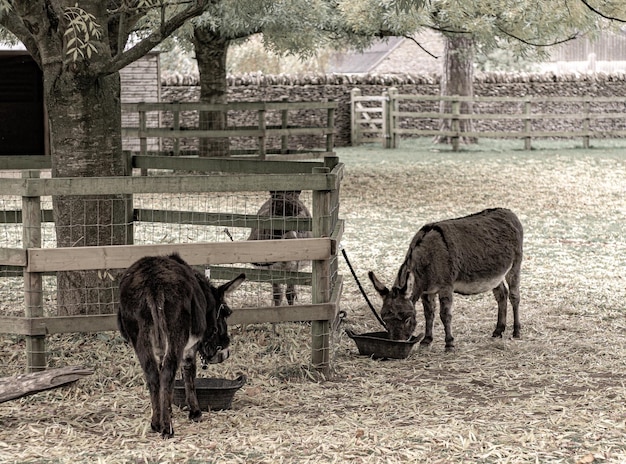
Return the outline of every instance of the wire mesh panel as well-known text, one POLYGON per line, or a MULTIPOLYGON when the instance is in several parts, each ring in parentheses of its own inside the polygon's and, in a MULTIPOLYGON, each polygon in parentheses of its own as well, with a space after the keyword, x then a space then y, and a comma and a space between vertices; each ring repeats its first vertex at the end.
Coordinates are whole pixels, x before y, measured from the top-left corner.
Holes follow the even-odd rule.
MULTIPOLYGON (((135 205, 139 219, 135 224, 135 244, 155 244, 241 241, 250 239, 251 231, 258 230, 282 231, 280 235, 265 238, 289 239, 287 227, 292 227, 296 231, 310 229, 310 222, 307 217, 295 218, 295 224, 286 227, 279 219, 272 219, 266 222, 260 218, 255 221, 244 219, 244 216, 256 215, 261 207, 270 200, 270 192, 226 192, 228 193, 192 194, 144 194, 135 196, 135 205)), ((310 263, 300 261, 297 266, 282 265, 277 263, 273 265, 255 265, 251 263, 243 264, 248 269, 272 269, 271 277, 257 276, 261 282, 247 281, 237 294, 245 294, 245 298, 239 298, 238 304, 245 307, 266 306, 272 303, 272 286, 277 285, 287 287, 295 282, 301 285, 310 285, 310 278, 292 275, 294 271, 310 271, 310 263)), ((208 274, 212 279, 227 278, 234 274, 207 266, 208 274)), ((304 288, 298 292, 297 303, 311 303, 310 290, 304 288)), ((310 192, 302 192, 301 201, 310 205, 310 192)), ((229 267, 223 264, 220 268, 229 267)), ((250 277, 258 275, 254 272, 250 277)))
MULTIPOLYGON (((52 334, 112 330, 119 301, 118 288, 120 276, 133 261, 118 252, 126 250, 138 259, 143 256, 193 249, 198 253, 195 258, 187 254, 187 259, 217 283, 231 279, 241 272, 246 272, 248 279, 230 303, 233 308, 266 309, 257 317, 239 316, 240 321, 276 322, 312 320, 307 312, 312 308, 320 314, 332 307, 314 306, 329 301, 330 291, 319 292, 322 287, 331 288, 334 276, 326 272, 315 280, 311 260, 328 259, 329 240, 312 241, 304 250, 312 250, 313 254, 298 252, 297 238, 330 236, 329 224, 336 219, 336 212, 310 217, 315 205, 315 190, 310 187, 304 191, 254 189, 238 176, 234 176, 238 191, 201 191, 207 184, 207 190, 227 176, 189 176, 190 188, 184 185, 188 178, 169 175, 159 176, 94 180, 93 194, 88 179, 76 180, 79 193, 67 194, 67 183, 53 182, 27 182, 17 185, 23 192, 19 196, 0 194, 0 236, 5 240, 0 254, 0 332, 25 334, 28 366, 46 368, 45 339, 52 334), (213 261, 210 256, 220 255, 219 243, 224 243, 227 250, 237 250, 236 242, 240 242, 249 254, 229 253, 213 261), (291 315, 283 311, 273 312, 268 309, 287 304, 296 311, 291 315), (58 183, 64 194, 48 196, 38 193, 52 191, 58 183), (278 241, 286 241, 285 247, 270 246, 278 241), (125 193, 130 191, 140 185, 140 193, 125 193), (157 193, 143 193, 152 187, 157 193), (62 213, 64 220, 54 222, 62 213)), ((279 179, 291 186, 293 178, 281 174, 279 179)))

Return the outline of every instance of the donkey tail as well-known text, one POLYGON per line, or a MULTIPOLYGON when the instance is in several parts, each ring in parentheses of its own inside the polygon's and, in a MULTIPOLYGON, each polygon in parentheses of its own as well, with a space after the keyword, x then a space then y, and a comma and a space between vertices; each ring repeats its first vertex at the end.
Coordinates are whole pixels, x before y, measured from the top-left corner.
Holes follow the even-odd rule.
POLYGON ((165 296, 162 290, 159 290, 157 294, 147 299, 147 304, 150 310, 153 323, 151 332, 151 339, 153 346, 153 351, 158 354, 161 359, 167 352, 168 348, 167 333, 167 323, 165 315, 165 296))

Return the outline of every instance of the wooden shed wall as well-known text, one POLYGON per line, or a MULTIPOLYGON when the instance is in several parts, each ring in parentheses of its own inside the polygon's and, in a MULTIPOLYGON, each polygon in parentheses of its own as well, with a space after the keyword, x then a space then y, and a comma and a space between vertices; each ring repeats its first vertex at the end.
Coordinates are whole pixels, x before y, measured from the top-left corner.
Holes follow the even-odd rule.
MULTIPOLYGON (((46 120, 44 107, 42 74, 35 62, 25 50, 0 50, 0 155, 50 155, 46 141, 46 120)), ((124 68, 120 72, 122 102, 158 102, 161 98, 161 90, 159 56, 158 52, 152 52, 144 57, 124 68)), ((127 150, 139 149, 128 140, 123 140, 123 148, 127 150)), ((129 115, 124 115, 123 124, 136 126, 136 122, 128 121, 129 115)), ((158 150, 158 143, 153 142, 150 150, 158 150)))
MULTIPOLYGON (((121 99, 122 103, 148 102, 157 102, 161 101, 161 86, 159 56, 157 52, 153 52, 132 63, 120 71, 121 89, 121 99)), ((135 114, 122 114, 122 127, 138 127, 138 116, 135 114)), ((139 151, 139 142, 126 137, 122 141, 124 150, 128 150, 139 151)), ((160 122, 156 113, 152 113, 147 122, 148 127, 158 127, 160 122)), ((160 139, 148 140, 148 150, 160 151, 160 139)))

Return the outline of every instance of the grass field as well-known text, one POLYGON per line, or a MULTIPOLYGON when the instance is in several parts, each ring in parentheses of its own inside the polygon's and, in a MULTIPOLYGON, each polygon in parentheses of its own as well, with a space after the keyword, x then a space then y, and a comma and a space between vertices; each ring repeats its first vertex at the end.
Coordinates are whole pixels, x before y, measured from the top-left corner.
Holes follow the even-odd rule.
MULTIPOLYGON (((499 205, 516 211, 526 229, 521 294, 522 340, 511 340, 511 318, 504 339, 491 339, 496 320, 496 305, 492 294, 455 298, 453 321, 456 351, 444 353, 443 328, 437 319, 431 349, 415 348, 406 360, 378 361, 358 356, 355 344, 342 331, 346 326, 358 333, 380 330, 343 261, 339 267, 344 277, 342 308, 348 314, 339 331, 333 335, 332 376, 322 382, 309 370, 310 328, 307 324, 279 324, 276 335, 270 324, 232 328, 234 357, 202 374, 233 377, 242 372, 249 382, 235 397, 232 410, 206 414, 202 424, 189 423, 185 412, 174 409, 175 438, 164 442, 149 431, 150 402, 135 356, 115 333, 59 338, 50 341, 52 363, 88 365, 97 371, 71 388, 50 391, 0 405, 0 462, 117 462, 324 463, 453 463, 626 463, 626 199, 626 142, 607 142, 585 151, 574 143, 537 143, 535 151, 521 151, 522 142, 485 142, 456 154, 424 141, 403 142, 399 149, 387 150, 372 146, 336 150, 347 170, 341 189, 341 216, 347 221, 343 244, 371 300, 380 305, 366 274, 374 269, 381 280, 391 284, 412 237, 423 223, 463 215, 499 205)), ((24 349, 23 341, 13 337, 0 338, 5 366, 24 349)), ((424 322, 418 314, 418 333, 424 322)))

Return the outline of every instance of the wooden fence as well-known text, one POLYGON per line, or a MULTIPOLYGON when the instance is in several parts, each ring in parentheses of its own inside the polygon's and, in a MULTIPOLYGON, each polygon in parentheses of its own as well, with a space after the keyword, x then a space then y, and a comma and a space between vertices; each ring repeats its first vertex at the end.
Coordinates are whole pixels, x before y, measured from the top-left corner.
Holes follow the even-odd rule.
POLYGON ((196 102, 186 102, 164 103, 123 103, 122 108, 125 121, 137 121, 139 126, 131 127, 125 122, 122 132, 122 137, 139 139, 139 153, 143 155, 148 153, 150 139, 158 139, 156 151, 163 151, 163 140, 172 139, 172 155, 181 155, 181 140, 190 138, 205 139, 243 138, 256 140, 256 148, 245 150, 230 150, 230 156, 252 155, 260 160, 278 156, 282 159, 290 159, 320 157, 332 154, 334 149, 334 130, 336 102, 234 102, 226 104, 211 104, 196 102), (247 121, 252 125, 229 126, 222 130, 208 130, 197 128, 200 112, 223 112, 229 121, 237 121, 236 114, 248 113, 247 121), (306 136, 322 136, 325 140, 324 146, 301 148, 290 147, 290 139, 295 140, 306 136), (314 117, 309 118, 311 124, 306 127, 290 124, 290 114, 295 112, 319 113, 314 117), (281 147, 268 147, 268 141, 271 137, 279 138, 281 147), (183 124, 184 118, 194 121, 195 127, 183 124), (161 126, 166 122, 170 123, 166 126, 161 126), (188 116, 189 112, 195 115, 188 116), (321 122, 324 118, 325 124, 321 122))
MULTIPOLYGON (((167 254, 176 251, 191 265, 212 266, 212 278, 228 278, 241 272, 243 268, 219 267, 220 264, 306 260, 314 262, 309 280, 312 287, 312 303, 294 306, 237 308, 228 321, 233 324, 265 322, 312 321, 312 364, 318 369, 328 372, 331 322, 337 317, 343 279, 337 273, 337 244, 343 232, 343 221, 338 218, 338 193, 344 167, 336 157, 326 157, 324 161, 290 162, 172 157, 137 156, 132 158, 132 167, 221 172, 215 175, 175 175, 148 177, 58 178, 39 178, 38 172, 25 171, 22 178, 0 178, 0 196, 22 196, 22 210, 7 211, 0 215, 0 221, 7 223, 21 223, 23 227, 23 248, 0 248, 0 268, 24 272, 24 316, 0 316, 0 332, 26 336, 28 370, 34 370, 46 367, 45 336, 57 333, 92 332, 116 330, 116 316, 112 314, 68 316, 44 316, 41 282, 42 276, 68 271, 125 269, 142 256, 167 254), (304 223, 313 233, 311 239, 272 240, 154 245, 128 245, 61 248, 41 248, 41 218, 51 220, 51 211, 42 211, 40 198, 57 195, 94 195, 159 193, 266 192, 271 190, 312 190, 312 220, 304 223)), ((255 215, 194 212, 194 223, 248 227, 284 221, 283 227, 296 227, 296 218, 271 218, 255 215)), ((135 209, 132 215, 138 220, 154 220, 183 223, 193 214, 183 211, 161 211, 156 220, 154 212, 135 209)), ((272 271, 244 268, 251 280, 267 281, 272 271)), ((297 218, 297 228, 303 228, 302 218, 297 218)), ((13 160, 12 166, 19 166, 19 160, 13 160)))
POLYGON ((352 90, 352 137, 353 145, 369 142, 382 143, 384 148, 394 148, 399 145, 401 137, 432 137, 437 136, 450 137, 454 151, 458 151, 461 137, 486 138, 511 138, 524 140, 524 149, 531 150, 533 138, 582 138, 583 146, 588 149, 592 138, 609 138, 626 137, 626 98, 573 97, 467 97, 399 94, 395 88, 391 88, 382 96, 362 96, 358 89, 352 90), (461 121, 469 121, 469 130, 461 130, 461 121), (439 111, 442 101, 448 109, 444 112, 439 111), (464 113, 463 108, 472 107, 472 113, 464 113))

